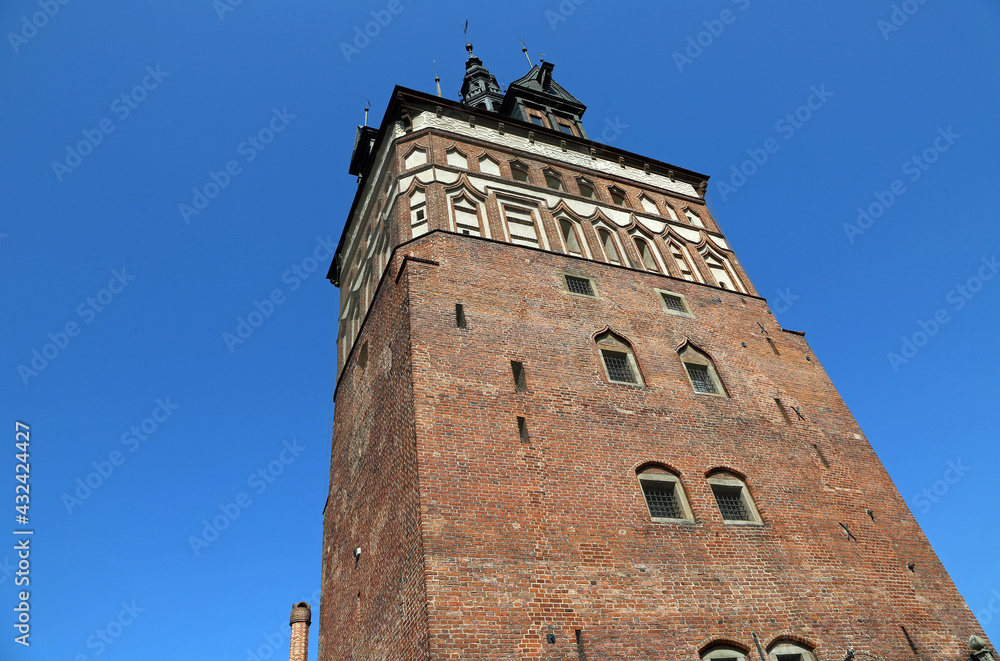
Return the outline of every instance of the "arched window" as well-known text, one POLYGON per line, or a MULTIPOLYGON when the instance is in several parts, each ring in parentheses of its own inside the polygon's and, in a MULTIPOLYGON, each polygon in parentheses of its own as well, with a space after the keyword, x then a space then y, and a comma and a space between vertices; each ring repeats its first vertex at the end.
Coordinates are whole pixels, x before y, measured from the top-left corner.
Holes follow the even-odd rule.
POLYGON ((668 243, 668 248, 673 259, 682 277, 687 280, 692 281, 696 281, 695 275, 695 271, 685 248, 673 240, 668 243))
POLYGON ((701 654, 701 661, 747 661, 747 651, 729 644, 717 644, 711 646, 701 654))
POLYGON ((653 465, 644 467, 638 470, 637 474, 650 517, 654 521, 688 521, 693 520, 688 502, 678 475, 660 466, 653 465))
POLYGON ((579 256, 583 256, 583 250, 582 237, 579 226, 573 221, 565 217, 560 217, 558 221, 560 229, 566 250, 570 254, 579 256))
POLYGON ((670 219, 671 219, 677 222, 678 218, 674 210, 671 205, 665 201, 664 206, 670 219))
POLYGON ((610 230, 603 227, 598 227, 597 232, 606 260, 610 263, 617 264, 621 264, 620 252, 615 234, 610 230))
MULTIPOLYGON (((762 522, 754 501, 745 482, 741 477, 723 469, 719 469, 709 473, 707 481, 713 493, 723 521, 728 524, 758 524, 762 522)), ((774 661, 787 661, 784 659, 777 659, 774 661)))
POLYGON ((630 345, 622 338, 610 331, 606 331, 595 338, 601 357, 606 376, 610 382, 634 385, 643 385, 640 372, 630 345))
POLYGON ((563 188, 562 178, 559 173, 551 169, 545 169, 544 173, 546 184, 551 190, 561 191, 563 188))
POLYGON ((511 161, 510 164, 512 179, 515 181, 526 183, 529 181, 528 171, 528 166, 518 161, 511 161))
POLYGON ((446 161, 449 166, 456 167, 464 169, 468 169, 468 160, 467 156, 463 154, 456 149, 449 149, 446 154, 446 161))
POLYGON ((713 361, 707 354, 688 342, 686 342, 678 353, 685 369, 692 387, 696 393, 723 396, 728 396, 716 371, 713 361))
POLYGON ((769 650, 768 655, 769 661, 815 661, 815 658, 811 650, 797 643, 789 641, 777 641, 769 650))
POLYGON ((595 195, 595 189, 592 183, 582 177, 576 180, 581 197, 582 196, 589 199, 594 199, 595 195))
POLYGON ((689 208, 684 209, 684 213, 688 221, 692 224, 699 227, 704 227, 704 224, 700 217, 696 214, 689 208))
POLYGON ((451 198, 451 202, 453 217, 455 225, 455 231, 461 234, 476 236, 482 236, 482 230, 480 216, 480 206, 475 200, 470 198, 468 194, 463 193, 455 197, 451 198))
POLYGON ((642 266, 648 271, 658 273, 662 273, 658 260, 654 252, 655 248, 645 239, 637 235, 633 235, 633 240, 639 255, 642 266))
POLYGON ((410 195, 410 211, 411 233, 412 237, 415 238, 426 233, 429 229, 426 205, 426 197, 425 192, 421 189, 417 189, 410 195))
POLYGON ((705 262, 716 281, 721 288, 734 291, 742 291, 743 289, 740 283, 728 262, 725 258, 707 249, 702 255, 705 262))
POLYGON ((426 163, 427 161, 426 151, 421 148, 415 148, 406 155, 404 162, 404 168, 407 170, 426 163))
POLYGON ((482 173, 500 177, 501 172, 500 171, 499 164, 486 154, 479 158, 479 168, 482 173))
POLYGON ((627 193, 616 186, 611 186, 608 190, 610 196, 614 204, 620 206, 627 207, 627 193))

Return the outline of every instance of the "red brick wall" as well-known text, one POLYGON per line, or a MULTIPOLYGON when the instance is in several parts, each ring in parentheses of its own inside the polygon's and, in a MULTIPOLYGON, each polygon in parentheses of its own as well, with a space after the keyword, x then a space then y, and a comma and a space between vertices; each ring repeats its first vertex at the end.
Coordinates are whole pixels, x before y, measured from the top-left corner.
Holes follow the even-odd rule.
MULTIPOLYGON (((579 659, 574 630, 581 629, 588 659, 697 659, 699 649, 722 639, 750 648, 754 631, 765 645, 782 638, 815 647, 817 660, 840 660, 849 646, 863 659, 964 659, 965 640, 980 629, 804 338, 780 329, 762 299, 626 268, 437 231, 398 248, 337 386, 329 504, 325 513, 320 659, 579 659), (648 461, 666 465, 679 474, 696 521, 687 524, 650 522, 635 470, 648 461), (764 524, 750 527, 723 523, 705 476, 716 467, 744 475, 764 524), (609 327, 631 343, 646 386, 611 384, 606 379, 592 336, 609 327), (676 353, 686 339, 711 356, 730 397, 695 395, 676 353), (595 278, 599 300, 566 295, 559 271, 595 278), (655 287, 685 295, 694 318, 664 313, 655 287), (524 362, 529 391, 515 392, 509 361, 524 362), (464 304, 469 328, 455 327, 455 303, 464 304), (526 417, 530 443, 520 441, 516 416, 526 417), (366 341, 369 361, 362 371, 355 364, 366 341), (906 626, 920 653, 912 653, 900 627, 906 626), (400 274, 404 254, 438 263, 409 262, 400 274), (791 421, 783 418, 773 399, 781 398, 791 421), (840 522, 857 537, 849 540, 840 522)), ((443 185, 431 184, 426 195, 431 228, 447 226, 443 185)), ((439 164, 454 139, 425 132, 413 136, 439 164)), ((393 237, 409 236, 406 202, 395 208, 393 237)), ((752 285, 734 259, 733 264, 750 292, 752 285)), ((459 144, 468 153, 484 147, 468 142, 459 144)), ((572 170, 561 166, 573 194, 572 170)), ((536 172, 542 163, 520 153, 536 172)), ((555 231, 550 214, 542 212, 549 231, 555 231)), ((494 228, 501 221, 488 203, 494 228)), ((634 197, 638 189, 616 181, 634 197)), ((707 228, 715 222, 700 208, 707 228)))

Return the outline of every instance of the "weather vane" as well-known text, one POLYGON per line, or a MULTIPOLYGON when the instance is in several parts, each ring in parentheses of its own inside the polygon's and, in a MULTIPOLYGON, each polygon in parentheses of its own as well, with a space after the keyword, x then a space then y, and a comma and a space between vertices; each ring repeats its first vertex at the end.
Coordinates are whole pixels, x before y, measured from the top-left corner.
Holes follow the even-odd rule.
POLYGON ((528 49, 526 44, 523 40, 519 38, 519 40, 522 45, 522 51, 526 58, 529 64, 529 67, 533 67, 533 65, 528 54, 528 49))

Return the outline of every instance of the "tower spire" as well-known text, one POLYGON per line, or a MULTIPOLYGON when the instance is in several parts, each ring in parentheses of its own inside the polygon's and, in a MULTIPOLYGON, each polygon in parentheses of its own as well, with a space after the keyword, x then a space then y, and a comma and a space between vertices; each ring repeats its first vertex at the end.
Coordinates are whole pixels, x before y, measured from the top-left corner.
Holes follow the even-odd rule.
MULTIPOLYGON (((496 79, 483 64, 481 60, 473 54, 473 44, 467 40, 465 47, 468 53, 468 58, 466 62, 466 72, 460 92, 464 103, 470 106, 483 108, 490 111, 498 111, 503 101, 503 93, 496 79)), ((468 21, 465 23, 465 33, 467 38, 468 21)))

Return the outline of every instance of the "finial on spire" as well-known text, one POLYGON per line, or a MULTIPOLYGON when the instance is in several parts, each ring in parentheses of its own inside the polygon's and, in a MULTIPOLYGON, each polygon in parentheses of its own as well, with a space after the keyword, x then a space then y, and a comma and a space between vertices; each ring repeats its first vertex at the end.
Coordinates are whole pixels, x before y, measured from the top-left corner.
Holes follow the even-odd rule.
POLYGON ((436 60, 434 60, 435 79, 437 94, 438 97, 442 97, 441 85, 440 84, 440 79, 436 65, 436 60))
POLYGON ((468 40, 468 19, 466 19, 464 28, 464 32, 467 42, 465 47, 469 54, 470 58, 474 56, 473 53, 473 45, 468 40))
POLYGON ((519 40, 522 45, 522 51, 526 58, 529 64, 529 68, 533 67, 533 65, 528 54, 528 49, 526 44, 523 40, 519 38, 519 40))
POLYGON ((364 111, 365 115, 364 116, 364 126, 367 127, 367 123, 368 115, 371 104, 370 105, 370 101, 367 97, 366 100, 366 105, 364 111))

